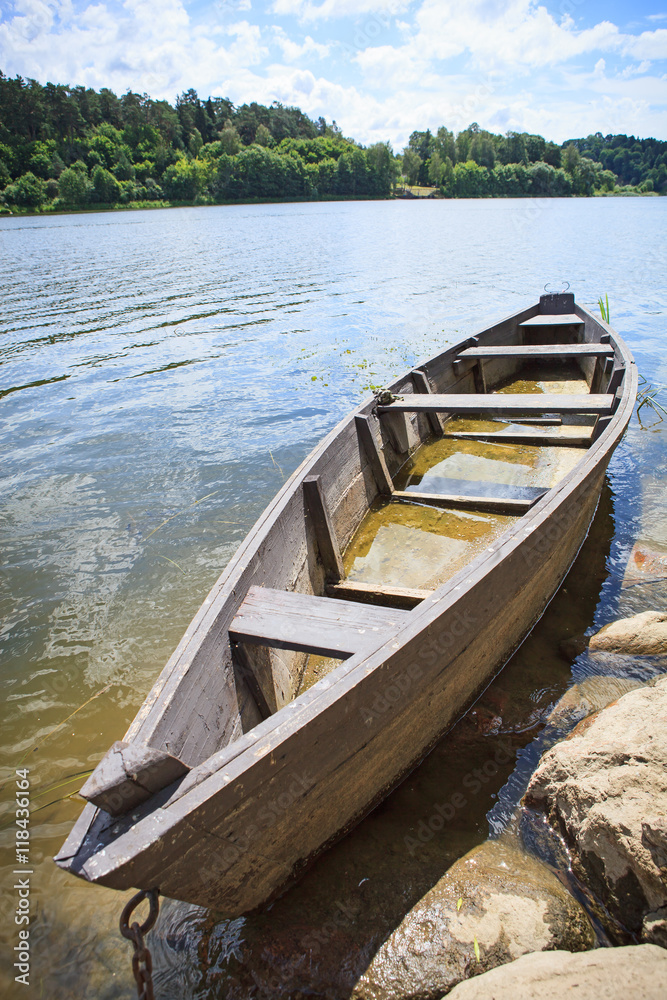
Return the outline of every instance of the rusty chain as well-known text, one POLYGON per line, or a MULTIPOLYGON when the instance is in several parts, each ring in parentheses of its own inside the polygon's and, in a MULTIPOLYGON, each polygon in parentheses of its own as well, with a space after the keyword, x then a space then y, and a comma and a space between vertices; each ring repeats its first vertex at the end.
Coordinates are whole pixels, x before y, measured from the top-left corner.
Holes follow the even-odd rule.
POLYGON ((132 959, 132 968, 137 986, 137 993, 139 1000, 154 1000, 154 994, 152 978, 152 960, 150 952, 144 941, 144 936, 155 924, 159 912, 158 889, 138 892, 125 906, 120 917, 120 930, 122 935, 134 944, 134 953, 132 959), (134 910, 144 899, 148 899, 150 908, 146 921, 141 925, 135 921, 130 925, 129 920, 134 910))

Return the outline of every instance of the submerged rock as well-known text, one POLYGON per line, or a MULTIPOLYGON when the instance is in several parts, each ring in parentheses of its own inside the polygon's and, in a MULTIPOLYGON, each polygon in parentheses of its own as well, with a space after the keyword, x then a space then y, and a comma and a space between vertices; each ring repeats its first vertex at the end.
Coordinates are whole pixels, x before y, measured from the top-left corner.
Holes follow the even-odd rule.
POLYGON ((354 1000, 436 1000, 461 981, 513 960, 528 952, 550 949, 584 950, 593 947, 595 936, 587 915, 546 865, 521 851, 508 840, 486 841, 455 863, 444 876, 412 909, 381 947, 351 993, 354 1000))
POLYGON ((661 677, 631 692, 576 727, 571 736, 552 747, 543 757, 530 782, 525 799, 527 805, 542 809, 571 846, 574 870, 606 907, 613 918, 634 935, 658 942, 665 931, 659 911, 667 904, 667 677, 661 677))
POLYGON ((627 1000, 628 996, 649 1000, 663 1000, 667 992, 667 953, 651 944, 616 948, 602 948, 576 955, 561 951, 542 952, 525 955, 517 960, 457 986, 450 994, 451 1000, 545 1000, 568 1000, 576 995, 577 1000, 627 1000))
POLYGON ((584 718, 614 702, 629 691, 641 686, 642 682, 633 678, 626 678, 609 675, 594 675, 575 684, 567 690, 554 707, 546 721, 560 727, 572 726, 584 718))
POLYGON ((649 540, 636 542, 630 554, 622 583, 622 588, 667 579, 667 551, 658 547, 649 540))
POLYGON ((605 626, 589 639, 588 647, 591 652, 600 651, 639 655, 667 655, 667 612, 648 611, 640 614, 611 623, 605 626))

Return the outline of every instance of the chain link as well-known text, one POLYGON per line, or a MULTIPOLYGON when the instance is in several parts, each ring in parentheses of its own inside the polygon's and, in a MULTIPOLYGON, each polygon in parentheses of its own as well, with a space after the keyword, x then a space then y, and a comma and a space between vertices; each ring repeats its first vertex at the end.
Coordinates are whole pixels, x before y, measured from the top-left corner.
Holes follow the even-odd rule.
POLYGON ((138 1000, 154 1000, 154 994, 152 978, 152 960, 150 952, 144 941, 144 936, 154 925, 157 919, 159 908, 158 889, 146 891, 141 891, 130 900, 123 910, 120 920, 120 930, 122 935, 134 944, 134 953, 132 959, 132 968, 137 987, 138 1000), (144 899, 148 899, 150 906, 149 916, 141 926, 136 921, 129 925, 129 919, 134 910, 144 899))

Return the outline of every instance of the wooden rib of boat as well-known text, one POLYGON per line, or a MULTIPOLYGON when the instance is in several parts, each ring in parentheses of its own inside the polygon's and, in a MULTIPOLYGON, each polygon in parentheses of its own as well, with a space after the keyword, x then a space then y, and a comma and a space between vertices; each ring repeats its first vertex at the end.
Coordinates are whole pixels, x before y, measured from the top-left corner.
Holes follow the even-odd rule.
POLYGON ((157 887, 165 895, 237 916, 271 899, 293 881, 316 856, 379 802, 469 707, 538 620, 566 574, 588 532, 610 457, 630 420, 637 389, 636 367, 619 335, 566 294, 551 295, 419 366, 343 420, 303 462, 265 511, 211 591, 121 742, 114 744, 81 791, 88 802, 56 860, 61 867, 85 879, 119 889, 157 887), (357 534, 378 509, 389 522, 395 513, 413 517, 462 519, 477 524, 496 517, 494 534, 471 550, 436 533, 426 535, 426 546, 401 553, 406 572, 390 581, 350 571, 348 554, 357 534), (549 482, 528 484, 441 473, 420 481, 406 473, 428 448, 475 449, 491 443, 493 448, 569 448, 570 464, 549 482), (538 376, 554 364, 575 366, 580 391, 498 392, 515 379, 538 376), (314 655, 336 658, 334 667, 304 691, 304 669, 314 655), (419 577, 435 549, 444 553, 444 579, 419 577))

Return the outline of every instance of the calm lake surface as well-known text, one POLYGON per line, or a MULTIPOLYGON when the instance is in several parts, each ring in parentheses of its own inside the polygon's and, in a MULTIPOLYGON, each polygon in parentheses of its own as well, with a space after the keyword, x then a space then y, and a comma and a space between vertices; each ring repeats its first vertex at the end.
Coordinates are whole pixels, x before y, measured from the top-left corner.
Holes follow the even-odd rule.
MULTIPOLYGON (((547 282, 569 281, 579 303, 591 305, 608 292, 612 323, 634 351, 640 372, 655 387, 667 381, 667 198, 379 202, 218 207, 0 220, 0 326, 1 556, 3 853, 2 996, 119 998, 133 995, 129 946, 117 933, 117 919, 127 895, 89 886, 59 871, 51 861, 82 806, 71 794, 129 723, 203 598, 270 498, 319 439, 364 395, 417 361, 536 299, 547 282), (14 801, 16 768, 30 768, 31 987, 14 984, 14 801)), ((539 754, 546 716, 569 684, 592 670, 584 655, 571 664, 558 657, 558 640, 630 613, 665 606, 665 586, 643 582, 621 589, 628 558, 635 542, 667 554, 665 422, 644 430, 635 418, 614 456, 591 537, 541 623, 472 712, 386 802, 267 912, 229 923, 190 905, 166 903, 153 939, 157 997, 340 996, 416 899, 462 854, 508 823, 539 754), (408 847, 421 821, 478 763, 492 759, 500 740, 509 759, 454 821, 416 851, 408 847)), ((630 667, 642 679, 655 667, 641 664, 630 667)))

